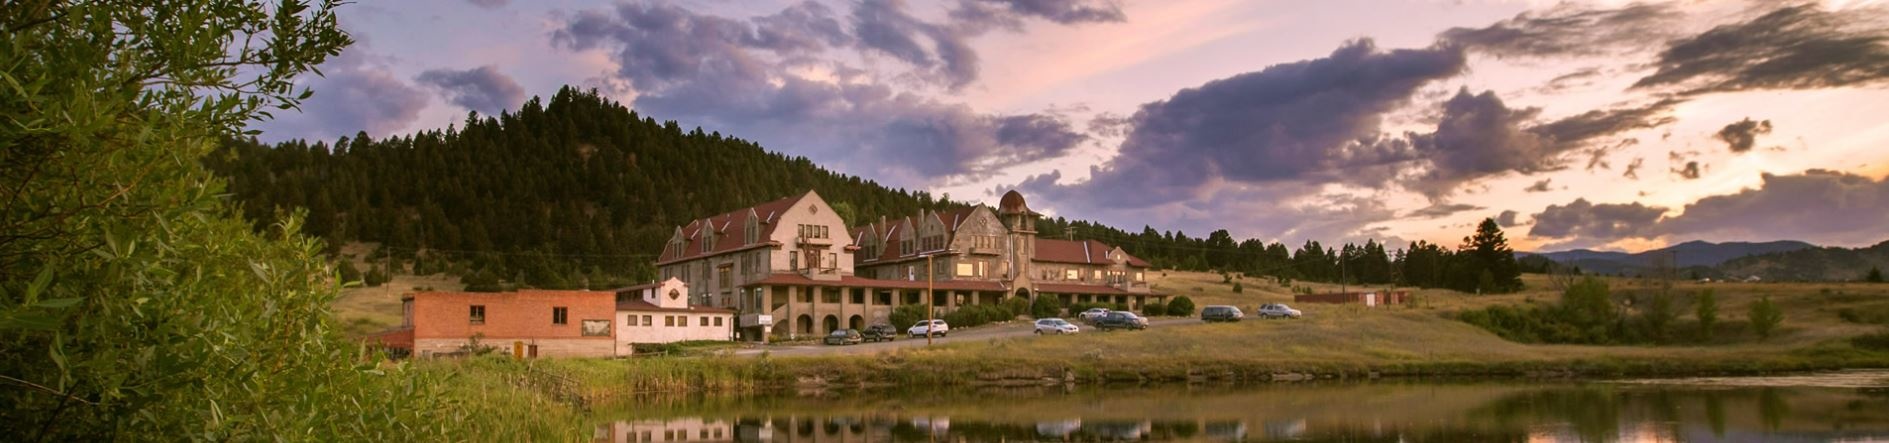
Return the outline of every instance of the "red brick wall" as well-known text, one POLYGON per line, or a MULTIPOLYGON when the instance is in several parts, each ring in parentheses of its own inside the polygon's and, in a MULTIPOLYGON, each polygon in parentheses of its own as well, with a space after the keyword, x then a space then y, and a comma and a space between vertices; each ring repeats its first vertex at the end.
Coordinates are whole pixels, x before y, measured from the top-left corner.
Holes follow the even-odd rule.
POLYGON ((414 339, 447 338, 463 339, 480 333, 493 344, 515 340, 566 338, 614 341, 615 292, 593 291, 522 290, 514 293, 423 292, 413 295, 414 339), (584 320, 601 320, 610 325, 604 336, 582 336, 581 329, 584 320), (485 308, 485 322, 481 325, 470 324, 469 307, 482 304, 485 308), (566 325, 553 324, 553 307, 566 307, 568 314, 566 325))

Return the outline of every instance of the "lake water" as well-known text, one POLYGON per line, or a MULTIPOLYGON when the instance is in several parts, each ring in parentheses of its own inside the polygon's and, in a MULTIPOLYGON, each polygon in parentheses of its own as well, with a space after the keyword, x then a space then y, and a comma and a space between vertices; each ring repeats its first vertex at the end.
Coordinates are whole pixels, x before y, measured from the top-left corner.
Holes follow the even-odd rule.
POLYGON ((1837 373, 1793 376, 1602 381, 1417 381, 1405 380, 1244 385, 1175 385, 1148 387, 1060 386, 1009 388, 823 390, 740 396, 651 397, 596 409, 595 438, 599 441, 632 442, 709 441, 844 442, 909 441, 1335 441, 1358 442, 1607 441, 1765 442, 1776 441, 1889 441, 1889 371, 1846 371, 1837 373))

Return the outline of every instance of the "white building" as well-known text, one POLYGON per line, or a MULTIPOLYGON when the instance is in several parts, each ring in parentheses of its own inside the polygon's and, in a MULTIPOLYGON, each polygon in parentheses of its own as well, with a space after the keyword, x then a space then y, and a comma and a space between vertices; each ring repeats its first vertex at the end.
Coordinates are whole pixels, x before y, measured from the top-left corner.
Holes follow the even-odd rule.
POLYGON ((616 323, 616 338, 618 355, 629 355, 632 344, 666 343, 697 340, 723 341, 732 340, 734 332, 734 311, 730 309, 694 306, 689 303, 689 287, 682 281, 673 277, 661 282, 628 287, 617 290, 616 323))

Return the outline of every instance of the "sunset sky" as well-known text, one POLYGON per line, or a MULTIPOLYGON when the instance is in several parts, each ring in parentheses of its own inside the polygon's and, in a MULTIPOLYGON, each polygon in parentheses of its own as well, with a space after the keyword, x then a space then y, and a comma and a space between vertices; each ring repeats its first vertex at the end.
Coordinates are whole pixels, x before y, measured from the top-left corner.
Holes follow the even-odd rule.
POLYGON ((472 111, 495 114, 568 84, 598 90, 651 117, 757 141, 768 149, 810 158, 830 168, 892 185, 990 203, 1004 190, 1020 188, 1038 211, 1138 230, 1144 225, 1202 236, 1215 229, 1270 241, 1430 241, 1453 245, 1485 216, 1499 219, 1517 250, 1612 249, 1635 251, 1691 240, 1728 241, 1801 240, 1831 246, 1863 246, 1889 239, 1889 5, 1877 1, 1768 2, 1316 1, 1104 1, 1052 0, 604 2, 600 1, 366 1, 343 8, 342 24, 359 42, 303 82, 316 91, 302 112, 259 124, 266 140, 332 139, 364 131, 376 137, 451 126, 472 111))

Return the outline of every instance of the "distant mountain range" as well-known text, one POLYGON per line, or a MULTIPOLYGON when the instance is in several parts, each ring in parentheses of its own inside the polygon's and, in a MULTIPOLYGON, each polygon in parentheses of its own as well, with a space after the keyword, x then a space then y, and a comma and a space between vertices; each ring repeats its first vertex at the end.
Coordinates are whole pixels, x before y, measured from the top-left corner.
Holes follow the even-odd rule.
POLYGON ((1691 241, 1663 248, 1635 253, 1590 250, 1584 249, 1537 253, 1517 253, 1521 257, 1537 255, 1565 265, 1575 266, 1588 273, 1637 275, 1671 266, 1679 269, 1683 275, 1717 278, 1742 278, 1757 276, 1765 280, 1817 281, 1858 279, 1873 266, 1889 266, 1889 241, 1865 248, 1820 247, 1806 242, 1785 240, 1768 242, 1735 242, 1717 243, 1702 241, 1691 241))

